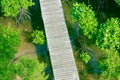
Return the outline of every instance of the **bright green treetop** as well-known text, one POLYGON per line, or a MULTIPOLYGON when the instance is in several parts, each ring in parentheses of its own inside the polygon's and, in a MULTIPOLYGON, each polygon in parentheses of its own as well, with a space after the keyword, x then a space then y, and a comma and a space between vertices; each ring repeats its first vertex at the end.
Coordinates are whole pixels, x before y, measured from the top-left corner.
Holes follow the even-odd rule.
POLYGON ((120 23, 118 18, 110 18, 112 19, 108 19, 104 24, 101 24, 97 37, 96 44, 99 48, 103 48, 106 49, 107 47, 107 49, 111 48, 116 49, 120 49, 120 23))
POLYGON ((120 5, 120 0, 115 0, 118 5, 120 5))
POLYGON ((35 4, 31 1, 33 0, 1 0, 1 3, 2 11, 4 14, 4 16, 9 16, 16 17, 18 14, 20 10, 20 8, 23 8, 27 10, 28 8, 29 7, 35 4))
POLYGON ((86 63, 88 63, 89 62, 91 58, 89 54, 85 52, 84 51, 81 55, 80 53, 80 56, 83 62, 84 61, 86 63))
POLYGON ((1 56, 0 60, 2 58, 10 58, 10 59, 14 57, 14 53, 15 54, 20 43, 20 35, 18 30, 16 30, 11 27, 10 26, 10 25, 2 27, 0 24, 0 58, 1 56))
POLYGON ((76 3, 74 5, 73 3, 72 13, 71 11, 71 16, 73 21, 78 23, 80 27, 83 31, 83 34, 87 36, 89 39, 93 37, 93 36, 96 32, 98 23, 96 17, 95 19, 95 15, 94 11, 89 7, 91 6, 86 6, 83 2, 82 4, 80 3, 81 4, 76 3))
POLYGON ((21 58, 16 62, 14 66, 15 66, 15 70, 14 70, 16 75, 20 76, 22 79, 23 80, 47 80, 48 79, 48 75, 45 74, 44 69, 46 68, 46 64, 44 63, 38 63, 40 62, 36 60, 38 59, 30 58, 25 58, 23 57, 21 58))
POLYGON ((113 50, 114 49, 110 50, 108 50, 108 49, 104 51, 105 58, 101 59, 100 62, 99 67, 102 71, 100 75, 100 79, 98 80, 120 80, 120 60, 119 53, 118 52, 113 50))
POLYGON ((13 67, 9 65, 14 56, 14 54, 15 54, 20 43, 20 36, 19 31, 14 29, 11 27, 9 26, 11 25, 5 26, 0 25, 0 80, 14 80, 13 77, 14 77, 13 68, 13 67))
POLYGON ((38 44, 43 45, 45 42, 45 37, 43 31, 35 30, 34 30, 31 35, 33 39, 33 41, 31 41, 35 44, 38 44))

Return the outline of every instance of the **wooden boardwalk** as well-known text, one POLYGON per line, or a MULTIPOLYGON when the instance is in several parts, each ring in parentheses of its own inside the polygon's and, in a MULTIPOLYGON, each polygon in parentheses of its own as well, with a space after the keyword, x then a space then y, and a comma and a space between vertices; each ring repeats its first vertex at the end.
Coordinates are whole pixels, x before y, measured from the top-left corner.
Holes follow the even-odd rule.
POLYGON ((79 78, 75 62, 72 49, 71 44, 70 42, 68 33, 65 21, 62 7, 61 0, 40 0, 40 3, 42 15, 45 28, 46 35, 47 39, 48 46, 50 54, 51 61, 54 75, 54 80, 79 80, 79 78))

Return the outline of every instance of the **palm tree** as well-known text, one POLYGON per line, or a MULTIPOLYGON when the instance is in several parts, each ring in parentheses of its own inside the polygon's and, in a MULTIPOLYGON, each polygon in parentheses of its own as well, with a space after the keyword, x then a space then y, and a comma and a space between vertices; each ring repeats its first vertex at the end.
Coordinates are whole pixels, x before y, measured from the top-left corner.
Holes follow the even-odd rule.
POLYGON ((16 18, 16 23, 17 25, 21 23, 24 23, 25 20, 31 20, 30 14, 31 15, 29 12, 30 11, 28 11, 22 7, 21 7, 19 12, 16 18))

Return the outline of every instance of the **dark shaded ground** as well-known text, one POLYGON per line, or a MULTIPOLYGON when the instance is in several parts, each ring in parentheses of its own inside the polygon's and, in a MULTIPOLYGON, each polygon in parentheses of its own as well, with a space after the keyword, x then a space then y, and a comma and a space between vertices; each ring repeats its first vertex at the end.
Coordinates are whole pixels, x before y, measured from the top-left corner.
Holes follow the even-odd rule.
POLYGON ((31 21, 33 29, 43 30, 44 28, 43 22, 41 14, 41 13, 40 9, 41 11, 40 7, 39 0, 34 0, 32 1, 36 4, 34 6, 30 7, 29 12, 30 10, 31 16, 31 21))
MULTIPOLYGON (((38 57, 39 61, 43 61, 43 62, 47 63, 47 68, 45 70, 46 74, 49 74, 49 79, 47 80, 52 80, 53 76, 52 67, 50 60, 50 57, 49 52, 47 46, 47 40, 46 43, 43 45, 35 45, 36 52, 38 57)), ((33 30, 37 30, 35 29, 39 30, 43 30, 45 34, 44 27, 44 26, 42 18, 41 11, 40 7, 39 0, 34 0, 32 1, 36 4, 29 9, 31 14, 31 21, 33 29, 33 30)))
POLYGON ((49 79, 47 80, 53 80, 54 76, 53 77, 52 66, 50 60, 50 56, 48 50, 46 42, 44 45, 35 45, 36 51, 39 61, 43 61, 43 62, 47 63, 47 66, 45 70, 46 74, 50 75, 49 76, 49 79))

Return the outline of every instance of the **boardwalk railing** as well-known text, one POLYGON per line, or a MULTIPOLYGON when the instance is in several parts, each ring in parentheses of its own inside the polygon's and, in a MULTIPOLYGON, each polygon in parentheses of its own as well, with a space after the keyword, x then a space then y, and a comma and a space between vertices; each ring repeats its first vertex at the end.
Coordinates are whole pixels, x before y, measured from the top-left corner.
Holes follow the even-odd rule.
POLYGON ((47 39, 48 46, 50 54, 51 61, 54 75, 54 79, 57 80, 79 80, 79 78, 75 62, 72 49, 71 44, 70 42, 68 33, 64 17, 63 12, 61 1, 62 0, 40 0, 40 3, 42 15, 45 28, 46 35, 47 39))

